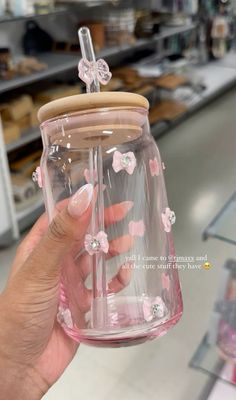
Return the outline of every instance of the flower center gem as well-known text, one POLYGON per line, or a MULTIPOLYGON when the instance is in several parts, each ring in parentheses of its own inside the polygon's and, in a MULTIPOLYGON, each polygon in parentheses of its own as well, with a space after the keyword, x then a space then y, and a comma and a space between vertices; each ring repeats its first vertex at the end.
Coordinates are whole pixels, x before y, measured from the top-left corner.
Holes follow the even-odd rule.
POLYGON ((158 304, 154 304, 152 307, 152 313, 154 317, 163 318, 164 316, 164 308, 163 306, 158 304))
POLYGON ((100 242, 96 239, 93 239, 90 243, 90 247, 92 250, 97 251, 99 250, 101 246, 100 242))
POLYGON ((32 179, 34 183, 37 183, 38 182, 38 178, 39 178, 38 174, 35 170, 32 175, 32 179))
POLYGON ((172 225, 175 224, 176 220, 176 216, 174 211, 171 211, 170 215, 169 216, 169 220, 172 225))
POLYGON ((130 157, 126 155, 123 157, 122 156, 121 163, 123 167, 127 167, 130 166, 130 165, 132 161, 130 157))
POLYGON ((160 307, 158 304, 154 304, 152 307, 152 311, 154 316, 158 316, 159 315, 160 307))

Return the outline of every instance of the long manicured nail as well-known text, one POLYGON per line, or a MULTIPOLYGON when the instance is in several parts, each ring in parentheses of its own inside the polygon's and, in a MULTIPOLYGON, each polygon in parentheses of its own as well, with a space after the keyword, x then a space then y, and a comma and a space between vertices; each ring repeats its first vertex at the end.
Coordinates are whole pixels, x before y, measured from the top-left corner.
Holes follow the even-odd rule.
POLYGON ((92 200, 94 191, 93 186, 92 184, 87 184, 83 186, 73 195, 68 204, 68 211, 71 216, 75 218, 77 218, 84 214, 88 208, 92 200))

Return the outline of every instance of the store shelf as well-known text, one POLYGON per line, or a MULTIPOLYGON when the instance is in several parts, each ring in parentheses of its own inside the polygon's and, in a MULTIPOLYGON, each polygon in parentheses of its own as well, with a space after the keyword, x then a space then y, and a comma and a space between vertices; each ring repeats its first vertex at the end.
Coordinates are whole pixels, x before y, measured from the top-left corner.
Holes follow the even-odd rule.
MULTIPOLYGON (((172 128, 184 121, 184 120, 236 84, 236 68, 222 66, 222 61, 216 61, 204 66, 193 69, 193 73, 200 76, 207 84, 207 89, 203 91, 195 101, 188 106, 188 111, 180 117, 170 122, 161 121, 151 127, 152 133, 155 138, 160 136, 172 128)), ((77 56, 61 54, 53 54, 49 53, 47 57, 47 61, 50 66, 48 71, 43 71, 50 76, 51 73, 65 68, 72 68, 77 66, 78 60, 77 56), (63 61, 63 67, 57 64, 63 61)), ((9 152, 40 137, 39 129, 35 128, 29 131, 17 141, 7 145, 7 152, 9 152)), ((102 57, 107 58, 113 54, 117 53, 117 48, 103 50, 99 56, 102 57)), ((228 54, 228 59, 232 65, 236 64, 236 53, 228 54)), ((129 45, 121 47, 124 51, 131 46, 127 46, 129 45)), ((2 86, 5 83, 0 83, 0 93, 2 86)), ((41 60, 46 60, 46 56, 44 55, 41 60)), ((21 86, 22 82, 14 82, 21 86)), ((33 78, 33 76, 29 77, 25 77, 26 79, 33 78)), ((146 42, 146 40, 142 40, 141 43, 146 42)), ((7 83, 13 85, 12 81, 7 83)), ((37 81, 38 77, 34 76, 37 81)))
POLYGON ((162 39, 165 39, 169 37, 177 35, 186 33, 197 28, 198 25, 195 23, 190 23, 185 25, 176 27, 166 27, 162 28, 161 32, 153 37, 155 41, 162 39))
MULTIPOLYGON (((65 4, 72 9, 77 10, 82 7, 87 8, 91 8, 103 6, 108 4, 112 1, 110 0, 88 0, 70 1, 66 0, 66 1, 61 0, 57 2, 65 4)), ((124 2, 124 0, 120 0, 120 2, 124 2)))
POLYGON ((40 133, 39 128, 32 128, 30 129, 24 133, 25 134, 18 139, 18 140, 6 145, 6 149, 8 153, 15 150, 20 147, 32 142, 33 141, 41 137, 40 133))
POLYGON ((236 396, 236 388, 225 383, 219 380, 217 381, 216 381, 214 386, 213 387, 211 392, 209 395, 207 400, 220 400, 224 399, 231 400, 235 400, 236 396))
POLYGON ((67 12, 67 8, 62 6, 52 9, 50 12, 44 13, 38 13, 30 14, 26 15, 16 16, 9 14, 3 15, 5 16, 0 16, 0 24, 3 23, 17 22, 20 21, 30 19, 34 19, 44 17, 57 15, 63 13, 67 12))
POLYGON ((203 239, 206 240, 209 238, 215 238, 221 240, 230 244, 236 245, 236 191, 222 208, 217 215, 213 220, 208 226, 203 233, 203 239))
POLYGON ((158 138, 160 136, 170 128, 170 124, 164 121, 161 121, 151 126, 151 130, 152 134, 155 138, 158 138))
POLYGON ((117 54, 121 54, 123 55, 127 52, 129 53, 130 51, 139 49, 140 50, 148 46, 156 44, 159 40, 162 40, 175 35, 183 34, 192 30, 196 29, 197 25, 198 24, 192 23, 190 24, 179 27, 164 27, 159 34, 157 34, 150 38, 146 39, 142 39, 136 40, 135 44, 129 45, 131 44, 126 44, 119 46, 114 47, 112 48, 108 48, 102 51, 99 55, 99 57, 103 57, 105 58, 110 57, 117 54))
POLYGON ((17 211, 16 216, 20 231, 21 231, 27 228, 32 225, 43 212, 44 210, 44 205, 42 196, 41 196, 36 199, 36 201, 31 204, 23 210, 21 211, 17 211))
MULTIPOLYGON (((221 61, 217 61, 210 63, 204 67, 196 68, 195 73, 202 77, 205 82, 207 82, 207 89, 203 93, 202 99, 201 101, 203 105, 210 100, 213 99, 232 87, 236 82, 236 68, 230 68, 222 65, 221 61)), ((233 53, 232 56, 236 59, 236 54, 233 53)))
POLYGON ((231 400, 235 400, 236 396, 236 388, 235 386, 221 380, 216 377, 212 376, 212 377, 208 378, 207 382, 204 386, 197 398, 197 400, 220 400, 224 399, 231 400))
POLYGON ((185 120, 190 116, 230 89, 236 85, 236 68, 233 66, 236 65, 236 53, 231 53, 226 57, 225 64, 222 60, 211 62, 204 66, 193 68, 192 73, 201 78, 203 82, 206 82, 207 86, 202 92, 196 100, 188 106, 188 110, 181 117, 174 120, 170 122, 166 122, 166 126, 162 125, 160 128, 160 122, 156 125, 151 126, 153 136, 157 138, 176 126, 185 120))
POLYGON ((226 363, 224 359, 220 357, 220 352, 216 345, 209 342, 207 333, 202 340, 190 363, 191 367, 199 370, 205 373, 211 377, 216 377, 223 381, 231 384, 235 387, 236 383, 235 376, 235 370, 236 366, 232 363, 226 363))
MULTIPOLYGON (((46 53, 38 56, 39 61, 45 63, 49 66, 46 70, 22 77, 17 77, 7 81, 0 81, 0 94, 35 82, 52 77, 53 76, 67 71, 76 68, 80 59, 80 55, 60 53, 46 53)), ((116 46, 102 50, 97 56, 99 58, 104 58, 108 60, 112 57, 117 56, 119 58, 139 49, 140 50, 149 46, 152 46, 160 40, 176 35, 187 32, 196 28, 196 24, 192 24, 181 27, 173 28, 164 28, 162 32, 149 39, 142 39, 138 40, 133 44, 127 44, 120 46, 116 46)))
POLYGON ((80 57, 76 55, 55 53, 46 53, 38 56, 39 61, 45 63, 49 66, 46 70, 29 75, 25 76, 20 76, 10 80, 6 81, 0 81, 0 93, 2 93, 36 82, 41 80, 46 79, 52 76, 66 71, 75 68, 78 63, 79 58, 80 57))

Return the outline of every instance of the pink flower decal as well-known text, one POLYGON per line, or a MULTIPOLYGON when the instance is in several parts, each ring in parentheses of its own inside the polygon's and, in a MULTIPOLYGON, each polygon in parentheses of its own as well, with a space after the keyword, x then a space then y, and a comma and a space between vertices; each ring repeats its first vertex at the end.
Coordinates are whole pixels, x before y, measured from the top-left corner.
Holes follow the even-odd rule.
POLYGON ((113 162, 112 166, 114 170, 116 173, 122 170, 124 170, 130 175, 132 175, 136 166, 136 159, 134 153, 132 152, 125 153, 123 154, 118 151, 115 151, 113 155, 113 162))
POLYGON ((93 236, 89 234, 88 233, 85 237, 84 245, 86 250, 89 254, 89 255, 93 255, 100 252, 108 253, 109 247, 109 243, 107 238, 107 234, 103 231, 101 231, 95 236, 93 236))
POLYGON ((164 290, 165 288, 168 292, 170 288, 170 279, 168 274, 164 273, 162 273, 162 286, 164 290))
POLYGON ((112 76, 111 72, 109 71, 109 67, 105 60, 101 59, 95 62, 91 61, 91 62, 85 59, 81 59, 78 66, 79 76, 80 79, 88 85, 91 85, 93 81, 94 81, 96 77, 100 83, 104 85, 106 85, 110 80, 112 76))
POLYGON ((163 318, 165 315, 167 311, 167 309, 161 297, 157 296, 157 297, 153 299, 147 298, 144 299, 143 304, 143 312, 145 320, 148 322, 152 321, 155 318, 163 318))
POLYGON ((160 172, 160 169, 159 164, 157 158, 152 159, 154 160, 150 159, 149 162, 150 172, 152 177, 157 176, 159 176, 160 172))
POLYGON ((176 222, 176 217, 174 211, 171 211, 170 208, 166 208, 165 210, 166 211, 162 213, 162 224, 163 222, 165 232, 167 232, 167 233, 171 232, 172 225, 176 222))
POLYGON ((36 183, 37 181, 39 188, 41 188, 43 187, 42 175, 41 172, 41 168, 38 166, 35 171, 34 171, 32 175, 32 180, 36 183))
POLYGON ((94 170, 92 174, 90 173, 89 169, 85 169, 84 172, 84 176, 87 183, 96 182, 98 181, 98 176, 96 171, 94 170))
POLYGON ((59 306, 57 317, 57 321, 61 324, 59 325, 72 329, 74 324, 73 323, 73 322, 70 310, 61 306, 59 306))
POLYGON ((134 237, 134 236, 143 237, 145 232, 145 226, 143 220, 141 220, 136 222, 134 221, 130 221, 129 226, 129 234, 134 237))

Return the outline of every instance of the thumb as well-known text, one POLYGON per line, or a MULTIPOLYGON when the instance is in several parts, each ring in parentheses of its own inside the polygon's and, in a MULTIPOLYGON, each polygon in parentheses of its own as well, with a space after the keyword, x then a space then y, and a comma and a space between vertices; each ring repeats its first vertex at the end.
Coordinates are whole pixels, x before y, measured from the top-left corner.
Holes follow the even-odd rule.
POLYGON ((58 213, 49 226, 48 230, 27 260, 23 268, 30 274, 34 275, 34 278, 59 274, 62 264, 63 259, 70 251, 75 244, 78 253, 83 245, 83 239, 89 225, 91 216, 92 206, 91 208, 94 191, 92 184, 86 184, 79 189, 68 202, 67 206, 58 213))

